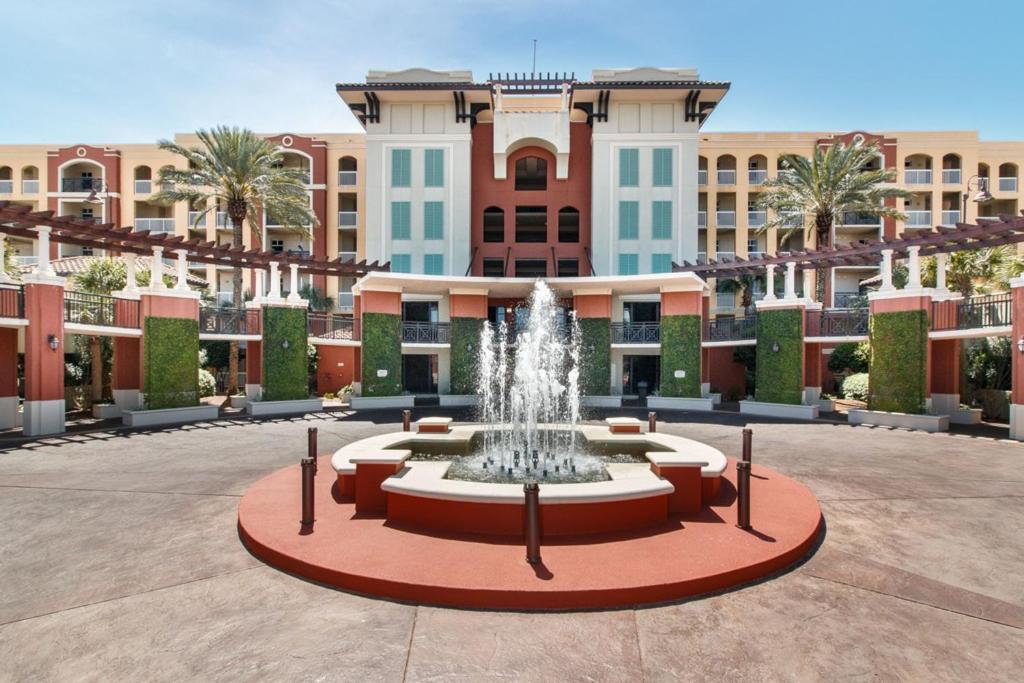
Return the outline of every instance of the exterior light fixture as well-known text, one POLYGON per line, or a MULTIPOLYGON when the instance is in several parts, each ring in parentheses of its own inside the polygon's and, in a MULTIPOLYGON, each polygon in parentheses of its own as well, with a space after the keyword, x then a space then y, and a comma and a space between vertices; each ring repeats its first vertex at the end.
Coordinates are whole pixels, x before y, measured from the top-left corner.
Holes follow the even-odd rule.
POLYGON ((966 185, 965 190, 962 194, 962 212, 960 218, 961 222, 966 222, 966 212, 968 199, 971 198, 973 202, 980 204, 989 202, 994 198, 988 189, 988 178, 977 175, 970 177, 966 185), (972 182, 976 191, 972 198, 970 194, 972 188, 972 182))
POLYGON ((286 339, 284 340, 283 340, 281 345, 283 349, 287 350, 288 349, 290 345, 288 340, 286 339))
POLYGON ((47 343, 52 351, 57 351, 59 347, 59 341, 56 335, 50 334, 47 339, 47 343))
POLYGON ((1019 352, 1024 353, 1024 337, 1021 337, 1017 342, 1017 347, 1019 351, 1019 352))
POLYGON ((771 349, 773 353, 778 353, 780 350, 780 346, 778 342, 774 341, 772 344, 771 349))

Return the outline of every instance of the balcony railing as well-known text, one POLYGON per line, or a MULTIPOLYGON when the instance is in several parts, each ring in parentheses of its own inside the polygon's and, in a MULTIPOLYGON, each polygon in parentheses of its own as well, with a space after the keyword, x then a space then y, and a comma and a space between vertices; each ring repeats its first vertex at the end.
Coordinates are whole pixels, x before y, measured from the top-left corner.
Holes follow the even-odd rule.
POLYGON ((16 263, 20 266, 32 266, 38 264, 38 257, 33 255, 16 255, 15 258, 16 263))
POLYGON ((707 211, 698 211, 697 216, 697 222, 698 228, 707 228, 707 211))
POLYGON ((786 228, 795 228, 802 227, 804 222, 804 217, 802 213, 791 213, 787 215, 784 215, 782 225, 786 228))
POLYGON ((721 169, 717 171, 717 182, 721 185, 732 185, 736 183, 737 174, 735 169, 721 169))
POLYGON ((338 223, 339 227, 356 227, 358 219, 358 211, 338 211, 338 223))
POLYGON ((757 318, 755 314, 741 317, 717 317, 705 321, 703 339, 707 342, 724 342, 756 339, 757 318))
POLYGON ((632 323, 611 323, 611 342, 617 344, 649 344, 660 343, 660 322, 636 322, 632 323))
POLYGON ((932 169, 906 169, 904 175, 904 180, 906 184, 932 184, 932 169))
POLYGON ((107 295, 73 291, 65 291, 64 298, 64 322, 77 324, 109 327, 114 326, 134 328, 139 327, 139 304, 138 300, 120 299, 107 295))
POLYGON ((63 192, 85 192, 100 191, 102 187, 102 178, 84 177, 80 178, 62 178, 61 187, 63 192))
POLYGON ((355 263, 357 258, 357 252, 353 251, 341 251, 338 253, 338 257, 342 263, 355 263))
POLYGON ((441 344, 449 342, 449 323, 414 322, 403 321, 401 326, 402 336, 402 343, 436 343, 441 344))
POLYGON ((941 213, 941 224, 945 226, 953 226, 960 221, 960 211, 956 210, 943 210, 941 213))
POLYGON ((148 231, 152 233, 174 233, 174 218, 137 218, 135 222, 136 231, 148 231))
POLYGON ((351 310, 354 305, 354 294, 350 291, 346 292, 339 292, 337 296, 337 305, 340 310, 351 310))
POLYGON ((847 308, 858 308, 867 306, 867 297, 863 294, 859 292, 836 292, 833 294, 834 308, 846 309, 847 308))
POLYGON ((0 180, 0 194, 13 194, 14 186, 14 180, 0 180))
POLYGON ((932 227, 932 212, 928 210, 909 210, 905 212, 907 216, 905 223, 906 227, 932 227))
POLYGON ((736 255, 735 251, 723 251, 719 250, 716 255, 716 259, 720 262, 724 262, 735 261, 736 255))
POLYGON ((698 185, 702 186, 706 186, 708 183, 708 171, 705 169, 698 169, 698 185))
POLYGON ((188 211, 188 222, 190 228, 206 227, 206 214, 202 211, 188 211), (198 224, 196 221, 198 218, 198 224))
POLYGON ((716 211, 716 223, 717 227, 736 227, 736 211, 716 211))
POLYGON ((763 183, 767 180, 767 169, 748 169, 748 183, 751 185, 759 185, 763 183))
POLYGON ((247 334, 247 311, 243 308, 227 308, 205 306, 200 308, 199 323, 199 333, 206 334, 243 335, 247 334))
POLYGON ((150 194, 152 191, 152 180, 134 180, 134 192, 137 194, 150 194))
POLYGON ((960 184, 961 180, 961 169, 942 169, 942 180, 943 184, 960 184))
POLYGON ((353 186, 357 185, 358 173, 357 171, 338 171, 338 184, 341 186, 353 186))
POLYGON ((8 285, 0 287, 0 317, 5 318, 10 318, 23 319, 25 314, 24 307, 24 287, 20 285, 13 286, 8 285))
POLYGON ((233 227, 230 218, 227 213, 228 212, 218 211, 215 217, 216 224, 216 228, 221 229, 230 229, 233 227))
POLYGON ((699 251, 697 254, 697 263, 702 264, 707 263, 707 251, 699 251))
POLYGON ((807 328, 805 336, 810 337, 858 337, 867 335, 869 328, 869 312, 867 308, 857 308, 846 310, 807 311, 807 328))
POLYGON ((1009 292, 1000 294, 976 296, 956 301, 938 301, 932 303, 932 331, 950 330, 963 330, 1011 326, 1012 296, 1009 292))
POLYGON ((841 225, 845 227, 879 227, 881 224, 881 217, 877 215, 873 215, 868 213, 854 212, 844 212, 841 217, 841 225))
POLYGON ((310 313, 307 317, 307 331, 309 336, 323 339, 346 340, 359 340, 358 325, 352 316, 344 316, 321 313, 310 313))
POLYGON ((34 195, 39 193, 40 189, 40 180, 22 180, 22 194, 29 195, 34 195))
POLYGON ((998 180, 998 190, 1004 192, 1017 192, 1017 177, 1000 177, 998 180))
POLYGON ((748 259, 756 259, 765 257, 767 254, 767 252, 762 250, 748 250, 748 259))
POLYGON ((752 228, 763 227, 767 220, 767 212, 759 210, 749 210, 747 213, 747 218, 748 226, 752 228))

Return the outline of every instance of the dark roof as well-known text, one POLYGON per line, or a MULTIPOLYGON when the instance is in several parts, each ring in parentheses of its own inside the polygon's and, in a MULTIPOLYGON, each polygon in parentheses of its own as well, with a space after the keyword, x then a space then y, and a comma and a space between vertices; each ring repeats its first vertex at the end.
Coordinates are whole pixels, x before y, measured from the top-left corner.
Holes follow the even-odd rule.
MULTIPOLYGON (((79 255, 50 260, 51 265, 56 275, 60 277, 71 277, 86 272, 92 262, 107 259, 105 256, 79 255)), ((189 285, 205 288, 208 284, 207 280, 187 272, 187 281, 189 285)), ((136 258, 137 270, 140 272, 144 270, 148 272, 149 268, 149 257, 140 255, 136 258)), ((22 274, 28 274, 36 271, 36 264, 26 264, 19 267, 22 274)), ((176 267, 163 263, 163 272, 171 277, 176 275, 176 267)))
MULTIPOLYGON (((691 89, 728 90, 731 86, 731 82, 705 81, 659 80, 661 81, 568 81, 573 89, 582 90, 625 89, 691 89)), ((456 82, 443 81, 439 82, 390 82, 368 83, 336 83, 337 92, 353 91, 357 92, 377 90, 488 90, 492 88, 492 82, 466 82, 462 83, 456 82)))

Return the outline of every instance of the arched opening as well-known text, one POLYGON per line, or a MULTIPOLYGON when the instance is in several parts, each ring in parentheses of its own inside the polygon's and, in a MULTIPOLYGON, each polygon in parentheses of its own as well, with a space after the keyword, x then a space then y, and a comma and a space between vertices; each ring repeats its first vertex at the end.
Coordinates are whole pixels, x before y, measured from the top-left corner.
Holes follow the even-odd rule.
POLYGON ((547 161, 537 156, 528 156, 517 160, 515 164, 515 190, 520 191, 542 191, 547 189, 547 161))
POLYGON ((758 154, 748 158, 748 182, 752 185, 759 185, 767 180, 767 172, 768 166, 766 156, 758 154))
POLYGON ((914 154, 907 157, 904 162, 904 180, 906 184, 932 184, 932 156, 924 154, 914 154))
POLYGON ((984 163, 979 163, 978 166, 977 174, 980 178, 984 178, 987 180, 990 176, 990 168, 988 164, 984 163))
POLYGON ((281 159, 275 166, 279 168, 284 168, 302 172, 304 176, 303 180, 304 184, 310 184, 311 180, 311 158, 304 154, 293 150, 285 150, 281 149, 281 159))
POLYGON ((1015 163, 1004 163, 999 166, 999 174, 998 189, 1002 192, 1016 192, 1018 184, 1018 168, 1015 163))
POLYGON ((943 156, 942 161, 942 182, 945 184, 960 184, 961 180, 961 169, 962 165, 961 158, 958 154, 952 153, 948 153, 943 156))
POLYGON ((134 192, 137 194, 148 194, 152 192, 152 171, 150 167, 146 165, 138 166, 134 169, 134 192))
POLYGON ((13 172, 10 166, 0 166, 0 194, 9 194, 13 193, 13 172))
POLYGON ((718 156, 716 161, 717 179, 717 183, 721 185, 731 185, 736 183, 736 157, 730 154, 718 156))
POLYGON ((39 190, 39 183, 40 177, 38 168, 33 165, 22 167, 21 173, 22 185, 22 194, 38 194, 39 190))
POLYGON ((99 163, 89 160, 80 159, 69 163, 60 169, 60 186, 62 192, 82 192, 103 191, 104 169, 99 163))
MULTIPOLYGON (((163 177, 166 173, 174 172, 174 167, 170 165, 166 165, 160 168, 160 176, 163 177)), ((174 185, 170 182, 161 182, 160 190, 167 191, 173 190, 174 185)))
POLYGON ((484 242, 505 242, 504 211, 500 208, 496 207, 488 207, 483 214, 483 238, 484 242))
POLYGON ((565 243, 578 243, 580 239, 580 213, 575 207, 565 207, 559 210, 558 223, 558 241, 565 243))
POLYGON ((708 162, 707 158, 703 156, 698 156, 698 185, 707 185, 708 181, 708 162))
POLYGON ((357 161, 354 157, 348 156, 344 156, 339 159, 338 166, 338 182, 340 186, 350 187, 357 185, 357 174, 358 168, 357 161))

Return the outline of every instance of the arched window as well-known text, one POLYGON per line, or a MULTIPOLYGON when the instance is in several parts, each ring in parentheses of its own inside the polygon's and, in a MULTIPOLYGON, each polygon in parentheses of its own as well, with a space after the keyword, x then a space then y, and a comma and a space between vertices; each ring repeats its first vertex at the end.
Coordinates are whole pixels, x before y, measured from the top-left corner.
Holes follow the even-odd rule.
POLYGON ((540 191, 546 190, 547 178, 547 165, 545 159, 530 156, 516 160, 515 185, 515 190, 540 191))
POLYGON ((505 242, 504 211, 500 208, 494 207, 490 207, 484 210, 483 219, 483 238, 484 242, 505 242))
POLYGON ((578 243, 580 240, 580 215, 578 210, 572 207, 565 207, 559 210, 558 225, 558 241, 566 243, 578 243))
POLYGON ((339 159, 339 185, 344 186, 355 186, 357 183, 357 160, 350 156, 346 156, 339 159))

